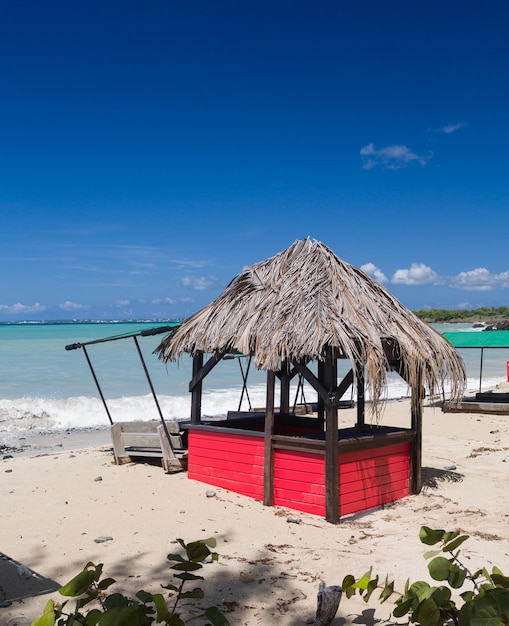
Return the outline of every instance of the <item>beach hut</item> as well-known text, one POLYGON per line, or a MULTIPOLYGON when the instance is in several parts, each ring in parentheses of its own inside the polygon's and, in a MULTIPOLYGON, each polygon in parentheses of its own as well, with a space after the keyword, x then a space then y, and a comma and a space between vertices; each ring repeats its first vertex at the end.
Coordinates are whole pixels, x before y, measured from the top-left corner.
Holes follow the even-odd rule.
POLYGON ((259 499, 265 503, 325 516, 328 521, 336 524, 343 516, 376 507, 420 491, 422 484, 421 468, 422 408, 424 393, 441 393, 447 380, 454 399, 462 396, 466 377, 462 358, 443 337, 400 304, 386 289, 357 268, 341 260, 324 243, 312 239, 299 240, 278 255, 248 267, 212 302, 163 339, 156 352, 164 362, 176 360, 185 353, 193 357, 191 412, 188 441, 188 477, 259 499), (227 356, 233 354, 251 355, 256 367, 266 371, 266 404, 262 411, 230 411, 223 421, 202 420, 201 405, 204 378, 227 356), (382 424, 387 372, 396 371, 409 385, 411 392, 411 412, 407 428, 382 424), (291 410, 290 382, 300 376, 316 391, 317 403, 312 414, 301 416, 291 410), (339 428, 338 410, 349 388, 356 388, 355 422, 346 428, 339 428), (338 361, 346 360, 348 372, 338 381, 338 361))

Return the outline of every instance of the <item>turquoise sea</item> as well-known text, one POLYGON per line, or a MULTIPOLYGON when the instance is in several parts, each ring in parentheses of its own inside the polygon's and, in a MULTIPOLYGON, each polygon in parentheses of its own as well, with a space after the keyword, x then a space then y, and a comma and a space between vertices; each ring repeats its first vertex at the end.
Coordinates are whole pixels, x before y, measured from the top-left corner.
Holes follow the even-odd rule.
MULTIPOLYGON (((0 444, 9 439, 9 435, 20 430, 40 430, 49 431, 73 428, 94 428, 109 425, 108 418, 82 349, 68 351, 64 348, 69 344, 86 342, 163 326, 165 322, 142 322, 47 323, 26 322, 0 325, 0 444)), ((107 402, 113 421, 157 419, 158 413, 133 338, 126 338, 88 346, 87 351, 107 402)), ((187 356, 177 363, 163 364, 152 353, 164 335, 137 338, 165 419, 188 419, 190 407, 189 381, 191 377, 191 361, 187 356)), ((231 409, 238 409, 242 387, 241 365, 246 368, 246 360, 233 359, 220 365, 207 377, 203 402, 204 415, 220 415, 231 409)), ((506 363, 509 359, 509 350, 484 350, 482 389, 506 380, 506 363)), ((251 367, 249 376, 248 397, 244 396, 242 409, 263 405, 265 401, 264 374, 251 367)), ((467 368, 470 389, 479 390, 480 350, 462 350, 467 368)), ((387 396, 393 398, 408 396, 407 385, 395 375, 389 379, 387 396)), ((471 330, 468 324, 443 324, 434 326, 440 333, 449 330, 471 330)), ((305 394, 307 402, 315 400, 312 390, 306 389, 305 394)))

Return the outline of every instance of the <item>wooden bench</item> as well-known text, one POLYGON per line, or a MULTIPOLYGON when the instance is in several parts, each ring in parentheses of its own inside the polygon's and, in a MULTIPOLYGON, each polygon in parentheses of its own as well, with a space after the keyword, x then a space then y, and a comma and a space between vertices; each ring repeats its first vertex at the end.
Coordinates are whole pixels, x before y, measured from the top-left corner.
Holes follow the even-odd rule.
POLYGON ((187 447, 185 443, 185 435, 177 421, 166 421, 166 429, 160 421, 133 421, 131 422, 119 422, 112 425, 110 429, 112 439, 114 456, 116 464, 122 464, 130 462, 136 457, 151 458, 160 458, 163 469, 170 474, 187 469, 187 447), (169 440, 165 430, 169 432, 170 440, 169 440))

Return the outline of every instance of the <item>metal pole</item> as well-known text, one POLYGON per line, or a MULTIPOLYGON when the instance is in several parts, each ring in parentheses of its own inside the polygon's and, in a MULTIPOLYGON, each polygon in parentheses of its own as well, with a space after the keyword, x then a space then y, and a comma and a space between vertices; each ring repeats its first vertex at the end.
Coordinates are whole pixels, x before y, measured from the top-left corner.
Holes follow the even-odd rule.
POLYGON ((249 410, 252 410, 252 406, 247 388, 247 380, 252 359, 251 354, 248 359, 247 368, 245 374, 241 361, 241 357, 239 357, 239 363, 243 384, 241 395, 238 408, 238 412, 240 412, 243 399, 245 392, 248 402, 249 410))
POLYGON ((483 352, 484 348, 481 348, 481 352, 480 371, 480 379, 479 388, 479 392, 481 392, 482 383, 482 379, 483 361, 483 352))
POLYGON ((110 424, 113 425, 113 421, 112 419, 107 405, 103 394, 97 378, 91 362, 86 349, 84 345, 81 345, 90 369, 102 401, 108 417, 110 424))
POLYGON ((145 374, 148 382, 156 405, 160 418, 162 424, 169 443, 171 444, 171 438, 158 401, 151 379, 136 336, 133 336, 134 341, 142 364, 144 369, 145 374))

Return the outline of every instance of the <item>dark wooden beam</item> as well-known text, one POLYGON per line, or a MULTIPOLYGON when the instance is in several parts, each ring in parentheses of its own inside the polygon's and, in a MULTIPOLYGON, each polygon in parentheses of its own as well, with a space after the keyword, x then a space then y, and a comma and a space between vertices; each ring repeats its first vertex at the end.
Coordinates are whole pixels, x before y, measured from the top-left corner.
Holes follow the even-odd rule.
POLYGON ((344 395, 349 388, 353 384, 354 378, 353 373, 353 369, 350 369, 341 382, 334 390, 336 398, 335 399, 337 403, 344 395))
POLYGON ((365 385, 364 368, 359 367, 357 377, 357 427, 362 428, 365 424, 365 385))
POLYGON ((291 379, 289 375, 290 369, 290 364, 286 359, 282 364, 281 370, 280 387, 280 412, 287 414, 290 412, 290 383, 291 379))
MULTIPOLYGON (((329 401, 326 405, 325 462, 325 492, 326 520, 331 523, 338 523, 340 518, 339 468, 339 441, 338 418, 338 411, 336 403, 329 401)), ((325 363, 323 384, 327 390, 330 398, 333 394, 337 384, 337 362, 333 355, 332 349, 328 347, 325 363)))
POLYGON ((309 370, 307 366, 301 363, 296 363, 295 368, 307 381, 317 392, 324 403, 329 403, 329 394, 328 390, 324 387, 318 378, 309 370))
POLYGON ((411 428, 415 433, 415 437, 411 453, 411 493, 416 494, 420 493, 422 486, 422 416, 424 392, 422 381, 422 371, 418 377, 416 386, 412 388, 411 407, 411 428))
MULTIPOLYGON (((318 418, 321 422, 323 429, 325 422, 325 405, 324 398, 318 394, 318 398, 317 415, 318 418)), ((324 377, 324 361, 318 361, 318 367, 317 365, 318 375, 318 379, 323 381, 324 377)))
POLYGON ((190 389, 192 393, 191 400, 191 411, 190 420, 192 424, 199 424, 201 421, 201 408, 202 386, 202 377, 198 378, 198 374, 203 368, 203 353, 199 351, 193 358, 193 382, 196 378, 196 381, 190 389))
POLYGON ((201 367, 195 371, 194 358, 193 359, 193 376, 189 384, 189 391, 192 392, 195 386, 201 384, 202 381, 222 359, 226 352, 224 352, 214 356, 210 357, 206 364, 203 366, 203 353, 201 353, 201 367))
MULTIPOLYGON (((346 392, 353 382, 353 372, 351 369, 338 386, 336 379, 330 381, 330 387, 326 387, 323 383, 327 376, 326 372, 328 367, 327 363, 322 364, 318 363, 319 379, 309 370, 307 366, 301 363, 296 363, 295 368, 317 392, 324 405, 332 404, 337 407, 339 401, 346 392)), ((334 359, 334 372, 337 372, 336 362, 334 359)))
POLYGON ((275 373, 271 370, 267 370, 266 402, 265 414, 264 453, 264 505, 269 506, 274 506, 274 448, 273 444, 274 426, 274 421, 275 373))

